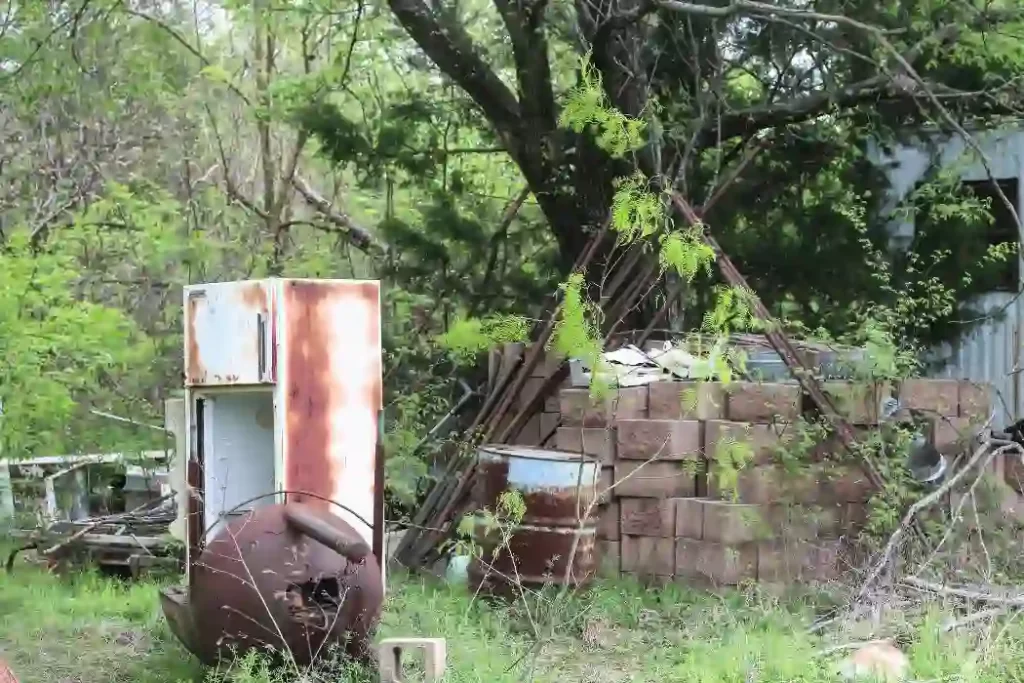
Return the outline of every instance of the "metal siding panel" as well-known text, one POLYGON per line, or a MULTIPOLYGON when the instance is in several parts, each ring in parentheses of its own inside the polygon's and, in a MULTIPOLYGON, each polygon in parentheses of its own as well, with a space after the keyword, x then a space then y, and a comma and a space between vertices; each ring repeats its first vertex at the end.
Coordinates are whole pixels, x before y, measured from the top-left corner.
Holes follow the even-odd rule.
MULTIPOLYGON (((281 302, 281 409, 286 428, 283 437, 284 490, 303 491, 341 503, 372 524, 374 517, 375 472, 378 412, 382 404, 382 361, 379 282, 373 281, 316 280, 283 280, 281 302)), ((372 528, 336 505, 328 507, 359 530, 366 542, 372 545, 372 528)), ((325 504, 313 496, 304 501, 317 506, 325 504)), ((289 500, 303 500, 303 496, 289 496, 289 500)))
POLYGON ((1014 403, 1019 394, 1020 373, 1015 372, 1015 364, 1019 357, 1020 331, 1024 308, 1016 295, 1008 293, 990 293, 979 298, 979 310, 990 311, 1006 307, 1004 319, 988 319, 979 323, 963 336, 953 348, 947 346, 937 352, 949 359, 943 368, 934 372, 932 376, 971 380, 990 384, 993 389, 996 412, 994 424, 995 428, 1001 428, 1016 420, 1020 412, 1020 406, 1014 403))

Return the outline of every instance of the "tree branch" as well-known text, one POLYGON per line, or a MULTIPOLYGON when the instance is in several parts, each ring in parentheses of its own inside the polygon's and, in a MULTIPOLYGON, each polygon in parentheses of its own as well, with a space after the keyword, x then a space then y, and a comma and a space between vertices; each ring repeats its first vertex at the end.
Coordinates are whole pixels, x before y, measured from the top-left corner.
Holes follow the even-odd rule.
POLYGON ((376 255, 381 255, 386 252, 386 248, 377 238, 364 228, 360 226, 349 216, 335 209, 332 203, 315 190, 305 179, 295 174, 292 178, 292 184, 307 203, 323 215, 325 219, 336 226, 349 237, 352 244, 367 254, 376 255))
POLYGON ((476 103, 504 137, 512 136, 518 133, 522 122, 519 103, 506 85, 483 59, 472 40, 463 28, 442 18, 422 0, 388 0, 391 10, 410 36, 442 72, 453 79, 476 103))

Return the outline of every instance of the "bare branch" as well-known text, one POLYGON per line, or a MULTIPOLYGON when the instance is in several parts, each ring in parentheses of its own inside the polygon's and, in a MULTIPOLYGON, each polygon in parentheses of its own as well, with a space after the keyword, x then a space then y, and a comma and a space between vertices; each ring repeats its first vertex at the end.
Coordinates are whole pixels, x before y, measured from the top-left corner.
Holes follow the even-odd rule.
POLYGON ((292 179, 292 183, 298 192, 303 196, 307 203, 323 215, 325 219, 336 226, 349 237, 353 245, 368 254, 380 255, 386 252, 386 247, 378 241, 374 235, 364 228, 358 225, 350 216, 337 210, 332 203, 318 192, 301 176, 295 175, 292 179))

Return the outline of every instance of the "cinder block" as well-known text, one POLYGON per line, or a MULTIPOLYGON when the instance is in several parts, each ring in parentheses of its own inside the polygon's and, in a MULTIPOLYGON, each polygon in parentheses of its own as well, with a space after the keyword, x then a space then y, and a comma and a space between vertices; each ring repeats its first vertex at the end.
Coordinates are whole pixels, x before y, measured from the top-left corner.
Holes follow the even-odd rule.
POLYGON ((401 662, 404 657, 413 652, 422 653, 424 664, 424 682, 429 683, 439 681, 444 677, 446 666, 446 640, 442 638, 388 638, 380 641, 378 648, 379 671, 381 683, 403 683, 401 662))
MULTIPOLYGON (((546 378, 558 370, 563 360, 559 355, 550 349, 544 349, 540 358, 531 373, 531 378, 546 378)), ((530 353, 534 347, 533 343, 523 344, 523 356, 524 360, 530 353)))
POLYGON ((619 498, 622 534, 637 536, 651 536, 667 538, 673 537, 676 517, 676 499, 638 498, 619 498))
POLYGON ((757 580, 772 583, 787 583, 809 581, 824 581, 832 579, 837 575, 840 544, 836 541, 800 542, 773 541, 760 543, 757 547, 757 580))
POLYGON ((618 578, 621 572, 620 565, 621 558, 620 551, 620 541, 600 540, 597 542, 596 549, 599 556, 598 561, 598 576, 604 578, 618 578))
POLYGON ((658 576, 669 577, 673 575, 675 556, 675 541, 671 538, 661 538, 645 536, 633 536, 623 535, 620 542, 622 571, 643 576, 658 576))
POLYGON ((666 462, 619 461, 615 466, 615 484, 614 495, 621 498, 635 497, 656 498, 668 498, 691 497, 695 494, 696 482, 696 473, 691 461, 679 462, 672 461, 666 462))
MULTIPOLYGON (((834 431, 824 435, 810 448, 802 454, 808 461, 814 463, 832 460, 840 460, 848 457, 847 451, 838 435, 834 431)), ((868 438, 872 430, 871 428, 853 426, 852 430, 856 441, 868 438)))
POLYGON ((739 382, 726 386, 727 402, 727 416, 729 420, 743 422, 765 423, 777 420, 789 422, 798 418, 801 413, 801 390, 798 384, 739 382))
POLYGON ((809 504, 817 503, 821 497, 820 472, 814 467, 789 468, 779 465, 756 465, 742 468, 734 473, 712 467, 708 475, 708 493, 710 498, 729 500, 735 502, 761 505, 782 502, 809 504))
POLYGON ((512 439, 512 443, 516 445, 531 446, 539 446, 541 437, 541 424, 540 415, 538 414, 530 418, 516 436, 512 439))
POLYGON ((840 509, 840 531, 843 536, 855 536, 861 532, 866 526, 869 515, 869 510, 867 505, 863 503, 842 503, 840 509))
POLYGON ((771 464, 779 461, 781 452, 792 439, 792 429, 783 424, 756 424, 741 422, 712 420, 705 423, 705 456, 712 461, 717 461, 723 458, 728 458, 730 462, 739 457, 744 460, 743 465, 755 464, 760 465, 771 464))
POLYGON ((701 498, 676 498, 675 503, 675 535, 680 538, 699 540, 703 538, 704 513, 704 506, 705 500, 701 498))
POLYGON ((588 389, 562 389, 559 395, 562 420, 563 425, 570 426, 600 427, 614 424, 615 419, 640 419, 646 417, 648 393, 646 386, 634 387, 614 388, 606 398, 594 402, 588 389))
POLYGON ((532 377, 526 381, 522 390, 517 397, 516 404, 520 410, 527 408, 530 402, 534 397, 536 393, 543 385, 545 381, 543 378, 532 377))
POLYGON ((563 451, 586 454, 596 459, 604 465, 613 465, 615 460, 615 432, 612 428, 601 427, 597 428, 571 427, 561 427, 556 430, 556 448, 563 451))
POLYGON ((959 381, 948 379, 909 379, 903 381, 899 386, 898 397, 901 403, 905 408, 919 410, 939 416, 957 417, 959 409, 959 381))
POLYGON ((702 539, 706 541, 731 545, 756 541, 770 536, 770 530, 763 515, 763 506, 715 500, 704 500, 702 539))
POLYGON ((661 420, 640 419, 636 420, 617 420, 616 454, 619 459, 651 460, 677 460, 696 459, 701 457, 701 422, 692 420, 661 420))
POLYGON ((991 384, 973 382, 966 380, 961 380, 958 385, 959 393, 959 416, 972 419, 983 424, 990 416, 992 401, 992 395, 991 384))
POLYGON ((932 436, 936 449, 941 453, 947 455, 959 454, 969 447, 977 433, 980 426, 968 417, 937 417, 931 421, 932 429, 932 436))
POLYGON ((598 513, 597 537, 602 540, 607 540, 618 541, 620 538, 620 518, 621 514, 619 502, 613 501, 599 507, 598 513))
POLYGON ((860 466, 851 464, 841 466, 827 467, 820 473, 821 493, 819 498, 822 502, 839 503, 864 503, 868 501, 874 491, 874 487, 860 466))
MULTIPOLYGON (((763 514, 772 539, 783 541, 806 541, 820 539, 835 539, 843 533, 842 521, 846 503, 829 503, 823 501, 821 505, 797 505, 782 503, 764 507, 763 514)), ((758 540, 771 540, 766 537, 758 540)))
POLYGON ((707 420, 724 418, 726 411, 726 400, 724 386, 719 382, 688 382, 657 382, 649 385, 649 417, 653 419, 684 420, 707 420))
POLYGON ((553 443, 560 421, 560 414, 556 412, 544 412, 540 414, 540 437, 543 446, 544 443, 553 443))
POLYGON ((598 500, 599 504, 606 504, 612 501, 618 492, 612 487, 615 481, 615 470, 613 466, 607 465, 602 467, 598 481, 598 500))
POLYGON ((823 383, 822 388, 825 394, 831 398, 840 414, 846 418, 852 425, 875 425, 879 422, 881 410, 881 404, 884 399, 892 395, 892 389, 890 384, 886 382, 871 383, 867 382, 830 381, 823 383))
POLYGON ((732 545, 685 539, 676 539, 675 566, 676 577, 702 579, 718 586, 734 586, 746 580, 754 580, 757 576, 757 544, 747 543, 732 545))

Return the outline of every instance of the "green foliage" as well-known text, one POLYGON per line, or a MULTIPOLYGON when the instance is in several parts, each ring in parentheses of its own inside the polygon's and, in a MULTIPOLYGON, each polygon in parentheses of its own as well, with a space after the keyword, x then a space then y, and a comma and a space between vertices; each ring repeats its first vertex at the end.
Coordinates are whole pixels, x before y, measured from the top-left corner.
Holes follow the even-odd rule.
POLYGON ((530 324, 525 318, 514 316, 491 316, 483 319, 457 319, 439 339, 439 343, 459 362, 471 362, 477 360, 480 354, 502 344, 528 341, 530 324))
POLYGON ((568 93, 559 118, 559 125, 580 133, 588 130, 595 134, 597 145, 615 157, 620 157, 643 146, 646 121, 629 117, 609 104, 604 93, 601 74, 592 63, 589 53, 581 59, 579 80, 574 88, 568 93))
POLYGON ((53 249, 33 250, 25 233, 15 234, 0 252, 0 270, 5 274, 0 293, 0 391, 4 417, 0 421, 0 449, 5 457, 15 459, 35 454, 55 454, 74 449, 83 437, 76 419, 82 417, 77 408, 81 399, 90 400, 110 378, 123 374, 144 378, 152 361, 152 349, 129 318, 116 309, 81 300, 76 294, 82 276, 73 255, 53 249))

